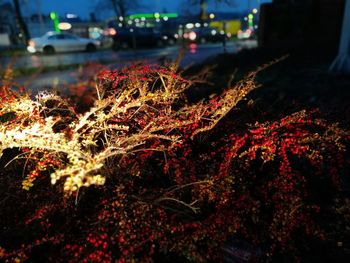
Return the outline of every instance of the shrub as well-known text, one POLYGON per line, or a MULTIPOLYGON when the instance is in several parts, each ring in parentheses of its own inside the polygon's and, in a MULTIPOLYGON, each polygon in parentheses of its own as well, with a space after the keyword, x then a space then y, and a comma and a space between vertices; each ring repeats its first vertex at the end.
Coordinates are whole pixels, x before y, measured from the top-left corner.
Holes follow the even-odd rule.
POLYGON ((14 213, 9 207, 2 225, 15 233, 7 231, 0 240, 2 249, 0 256, 5 259, 53 260, 61 254, 62 260, 108 262, 116 260, 121 262, 134 260, 151 261, 173 256, 197 262, 221 259, 221 248, 230 237, 235 236, 248 240, 255 246, 263 244, 268 254, 282 248, 287 251, 295 249, 297 241, 293 236, 322 236, 322 232, 313 221, 322 204, 317 197, 318 186, 336 192, 340 186, 339 175, 344 166, 345 146, 349 137, 347 132, 317 117, 317 112, 299 112, 279 120, 239 129, 232 126, 227 114, 251 91, 256 88, 255 72, 217 96, 191 104, 187 102, 186 91, 196 84, 196 80, 185 79, 178 74, 175 65, 168 68, 138 65, 118 71, 103 70, 98 74, 92 107, 82 114, 64 99, 48 92, 39 93, 35 99, 11 90, 9 85, 3 85, 1 93, 0 125, 0 152, 4 153, 2 159, 8 170, 2 171, 2 188, 10 187, 17 194, 7 202, 18 202, 14 213), (20 178, 19 166, 23 168, 22 188, 29 192, 18 191, 20 178), (24 234, 18 234, 17 229, 25 229, 24 234), (15 229, 11 220, 17 222, 15 229), (48 251, 46 258, 42 253, 48 251))

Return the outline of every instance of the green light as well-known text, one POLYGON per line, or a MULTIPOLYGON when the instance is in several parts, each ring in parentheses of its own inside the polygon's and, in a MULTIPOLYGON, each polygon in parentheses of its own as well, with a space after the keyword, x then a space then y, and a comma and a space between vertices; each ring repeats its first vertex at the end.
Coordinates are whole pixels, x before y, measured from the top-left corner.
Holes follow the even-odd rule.
POLYGON ((138 14, 134 14, 127 17, 129 19, 140 19, 144 18, 149 19, 157 19, 166 17, 170 18, 174 18, 178 17, 178 14, 176 13, 142 13, 138 14))
POLYGON ((50 14, 50 18, 53 20, 55 20, 57 17, 57 13, 55 12, 51 12, 50 14))
POLYGON ((57 13, 55 12, 50 12, 50 17, 53 22, 54 26, 54 30, 57 32, 61 32, 61 31, 58 26, 59 24, 59 17, 57 13))
POLYGON ((135 15, 131 15, 127 18, 131 19, 135 19, 144 17, 145 18, 154 18, 154 14, 133 14, 135 15))
POLYGON ((254 26, 254 15, 250 13, 249 15, 248 13, 248 26, 251 28, 255 27, 254 26))
POLYGON ((160 14, 161 18, 167 17, 170 18, 177 18, 178 16, 178 14, 176 13, 162 13, 164 14, 160 14))

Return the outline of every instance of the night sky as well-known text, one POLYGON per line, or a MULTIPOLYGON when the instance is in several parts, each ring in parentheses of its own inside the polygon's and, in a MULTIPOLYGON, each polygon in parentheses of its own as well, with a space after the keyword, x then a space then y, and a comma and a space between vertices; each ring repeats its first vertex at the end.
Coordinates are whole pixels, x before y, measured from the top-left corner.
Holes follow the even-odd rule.
MULTIPOLYGON (((23 13, 38 13, 38 9, 43 13, 48 13, 51 11, 55 11, 62 15, 69 13, 74 13, 79 15, 80 17, 85 18, 89 17, 90 12, 96 11, 95 7, 99 0, 49 0, 51 1, 39 0, 34 1, 30 0, 24 1, 30 4, 28 4, 23 7, 23 13), (39 6, 36 6, 38 2, 39 6)), ((143 7, 139 10, 135 10, 135 12, 155 12, 160 11, 177 12, 180 6, 187 2, 185 0, 139 0, 143 7)), ((242 11, 247 9, 248 4, 248 0, 236 0, 236 7, 229 7, 233 12, 242 11)), ((208 11, 228 11, 228 6, 224 4, 214 4, 215 1, 211 0, 212 4, 208 4, 208 11)), ((97 12, 98 17, 104 16, 113 15, 113 13, 108 13, 101 11, 97 12)), ((251 0, 252 6, 256 7, 259 0, 251 0)), ((259 2, 270 2, 272 1, 266 0, 262 0, 259 2)))

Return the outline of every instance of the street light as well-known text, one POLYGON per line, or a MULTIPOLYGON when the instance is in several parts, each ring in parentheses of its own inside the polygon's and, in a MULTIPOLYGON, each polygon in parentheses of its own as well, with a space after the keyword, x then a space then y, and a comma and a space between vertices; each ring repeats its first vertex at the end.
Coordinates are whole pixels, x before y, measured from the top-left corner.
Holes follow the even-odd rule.
POLYGON ((70 23, 66 22, 62 22, 58 24, 58 28, 61 30, 68 30, 72 28, 72 25, 70 23))

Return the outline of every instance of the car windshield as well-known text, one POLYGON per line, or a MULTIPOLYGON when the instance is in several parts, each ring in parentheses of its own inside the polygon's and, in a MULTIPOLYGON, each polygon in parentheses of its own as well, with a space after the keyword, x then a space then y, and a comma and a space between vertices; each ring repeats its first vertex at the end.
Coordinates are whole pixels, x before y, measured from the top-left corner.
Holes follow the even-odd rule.
POLYGON ((47 36, 47 38, 51 40, 76 40, 79 38, 75 36, 74 35, 66 34, 55 34, 49 33, 45 35, 47 36))
POLYGON ((62 34, 64 39, 78 40, 76 39, 79 39, 75 36, 68 34, 62 34))
POLYGON ((48 39, 52 40, 63 39, 63 36, 59 34, 55 34, 57 35, 52 35, 48 36, 48 39))

